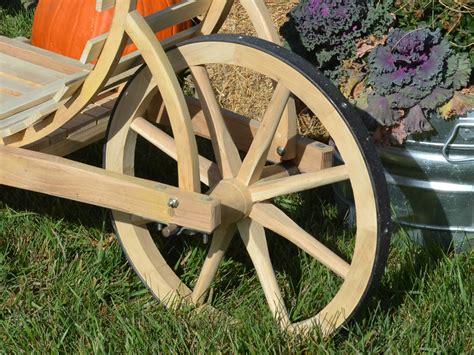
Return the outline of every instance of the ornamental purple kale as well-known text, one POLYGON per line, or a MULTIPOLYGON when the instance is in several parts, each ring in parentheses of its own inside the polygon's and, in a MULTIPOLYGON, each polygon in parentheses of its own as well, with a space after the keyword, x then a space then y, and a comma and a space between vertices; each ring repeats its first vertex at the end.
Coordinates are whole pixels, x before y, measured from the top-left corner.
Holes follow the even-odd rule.
POLYGON ((393 20, 388 10, 389 1, 378 1, 376 6, 375 1, 359 0, 302 0, 288 15, 289 21, 283 25, 281 32, 290 48, 295 52, 301 55, 320 68, 327 75, 334 79, 340 76, 338 70, 341 61, 353 57, 355 53, 357 40, 369 34, 381 36, 386 31, 393 20))
POLYGON ((395 29, 390 33, 385 46, 378 46, 369 56, 369 72, 368 81, 374 91, 369 95, 367 111, 381 124, 387 126, 392 126, 402 121, 407 134, 432 130, 431 126, 426 117, 427 112, 434 110, 453 97, 454 90, 458 90, 467 84, 470 73, 470 65, 467 56, 454 54, 450 48, 448 42, 442 39, 439 30, 431 31, 425 27, 411 32, 395 29))

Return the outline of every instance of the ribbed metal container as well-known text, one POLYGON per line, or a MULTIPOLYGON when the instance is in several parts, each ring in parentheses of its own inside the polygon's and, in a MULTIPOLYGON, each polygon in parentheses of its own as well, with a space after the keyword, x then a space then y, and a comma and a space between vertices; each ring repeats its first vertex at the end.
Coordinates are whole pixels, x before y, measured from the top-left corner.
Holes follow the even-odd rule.
MULTIPOLYGON (((391 199, 393 220, 401 226, 416 241, 423 244, 440 243, 445 246, 452 245, 457 252, 474 247, 474 111, 466 117, 447 122, 441 119, 432 119, 431 122, 436 131, 431 137, 418 140, 412 136, 402 147, 391 147, 380 149, 379 153, 386 171, 386 175, 391 199)), ((348 186, 339 185, 335 190, 340 202, 348 204, 348 186)), ((353 206, 349 206, 353 212, 353 206)))

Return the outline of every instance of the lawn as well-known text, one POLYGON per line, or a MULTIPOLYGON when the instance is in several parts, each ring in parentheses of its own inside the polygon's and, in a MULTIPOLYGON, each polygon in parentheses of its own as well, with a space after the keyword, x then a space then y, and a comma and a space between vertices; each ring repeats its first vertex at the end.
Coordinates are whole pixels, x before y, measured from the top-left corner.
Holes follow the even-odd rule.
MULTIPOLYGON (((233 245, 230 254, 221 267, 213 289, 212 303, 218 312, 197 312, 187 309, 172 311, 166 309, 152 298, 128 264, 114 236, 108 212, 100 208, 0 186, 0 353, 89 352, 148 353, 174 352, 311 353, 383 353, 470 353, 474 352, 473 321, 474 251, 457 254, 437 248, 425 249, 412 243, 402 230, 395 231, 388 265, 383 281, 369 309, 356 323, 329 339, 322 339, 316 332, 305 337, 285 334, 278 329, 269 313, 250 261, 238 240, 233 245)), ((301 283, 287 288, 298 287, 303 304, 296 312, 304 314, 311 305, 337 290, 337 284, 318 264, 299 256, 300 266, 290 266, 295 253, 287 244, 275 242, 271 246, 271 253, 279 262, 276 269, 281 277, 286 272, 300 272, 301 283)), ((329 190, 324 189, 278 202, 294 217, 320 230, 325 238, 334 240, 334 244, 345 244, 339 214, 329 190)), ((193 283, 206 248, 200 240, 171 239, 166 246, 183 278, 193 283), (176 249, 182 250, 182 258, 173 256, 176 249)), ((0 34, 9 36, 28 35, 32 17, 30 13, 4 8, 0 9, 0 34)), ((99 143, 73 154, 70 158, 100 166, 102 149, 99 143)))

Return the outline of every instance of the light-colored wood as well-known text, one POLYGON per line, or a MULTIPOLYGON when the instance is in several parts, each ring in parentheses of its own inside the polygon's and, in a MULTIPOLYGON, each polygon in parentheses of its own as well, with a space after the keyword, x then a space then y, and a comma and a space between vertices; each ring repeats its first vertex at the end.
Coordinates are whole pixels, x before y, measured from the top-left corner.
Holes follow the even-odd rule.
POLYGON ((192 67, 191 70, 198 95, 201 101, 201 105, 211 136, 214 153, 223 179, 236 177, 241 167, 242 163, 238 150, 228 130, 223 117, 220 106, 215 96, 206 68, 200 66, 198 67, 192 67))
POLYGON ((137 46, 148 65, 149 69, 154 77, 160 79, 157 85, 161 96, 167 108, 169 114, 171 126, 175 132, 181 132, 175 137, 176 142, 178 161, 178 170, 179 186, 186 191, 200 191, 199 171, 198 160, 194 158, 197 156, 197 150, 196 141, 188 138, 193 136, 191 123, 187 106, 178 81, 164 51, 154 33, 148 26, 146 22, 138 12, 134 11, 129 13, 125 24, 126 32, 137 46))
POLYGON ((291 176, 269 181, 258 182, 249 187, 251 198, 254 203, 263 201, 284 195, 303 191, 327 185, 346 180, 349 178, 348 170, 345 165, 342 165, 315 172, 291 176))
POLYGON ((47 136, 61 127, 84 109, 102 89, 114 71, 126 44, 126 38, 124 30, 127 17, 130 11, 136 9, 136 0, 116 0, 116 4, 114 12, 114 16, 110 32, 103 51, 99 59, 77 94, 65 104, 60 106, 54 115, 49 116, 36 124, 30 126, 24 130, 7 137, 0 137, 0 144, 16 147, 22 147, 33 143, 47 136))
POLYGON ((186 192, 170 186, 154 182, 107 171, 84 164, 61 158, 17 148, 0 146, 0 160, 2 167, 0 174, 0 184, 43 193, 96 205, 137 215, 165 223, 174 223, 192 229, 211 232, 220 224, 219 202, 210 197, 190 192, 186 192), (172 197, 179 200, 179 205, 176 209, 168 207, 168 202, 172 197))
MULTIPOLYGON (((297 153, 295 158, 295 162, 298 166, 299 170, 303 172, 308 172, 321 170, 332 166, 332 162, 333 148, 323 143, 314 141, 305 137, 297 136, 295 140, 297 153)), ((253 120, 228 110, 222 109, 222 113, 231 136, 240 151, 247 152, 261 124, 259 121, 253 120)), ((187 97, 187 101, 190 112, 192 116, 193 128, 195 134, 210 139, 210 133, 202 110, 198 100, 191 97, 187 97)), ((158 117, 158 121, 163 124, 169 124, 167 114, 158 117)), ((279 159, 273 160, 270 156, 269 161, 278 161, 279 159)))
POLYGON ((250 148, 242 164, 241 169, 238 174, 237 179, 247 186, 257 181, 260 177, 264 166, 267 160, 268 153, 272 141, 289 98, 290 92, 283 85, 279 83, 276 88, 269 105, 265 113, 258 131, 250 148))
POLYGON ((212 240, 204 263, 202 267, 192 293, 191 298, 193 303, 197 305, 202 305, 205 301, 205 296, 206 296, 218 270, 218 268, 224 256, 230 245, 236 230, 235 225, 222 225, 213 234, 212 240))
MULTIPOLYGON (((377 251, 378 225, 374 188, 358 141, 342 117, 344 110, 335 107, 328 95, 313 84, 302 72, 271 53, 242 43, 224 43, 217 40, 185 45, 166 54, 145 20, 135 10, 136 0, 98 1, 100 11, 116 5, 114 21, 97 64, 81 87, 62 87, 54 98, 58 101, 74 95, 53 114, 17 133, 1 139, 0 143, 18 147, 34 142, 62 128, 56 137, 60 137, 77 123, 69 121, 87 107, 91 101, 104 87, 121 81, 140 61, 137 54, 121 61, 120 56, 129 36, 139 49, 151 72, 148 76, 139 74, 127 88, 111 122, 106 151, 106 167, 110 172, 76 163, 16 148, 0 146, 0 183, 69 198, 114 209, 113 214, 116 227, 127 255, 148 288, 167 305, 173 306, 182 301, 201 302, 211 283, 229 240, 225 238, 217 238, 194 293, 184 285, 162 256, 145 225, 131 222, 138 219, 173 223, 191 229, 209 232, 220 226, 230 231, 236 224, 255 267, 270 309, 283 329, 306 329, 318 325, 326 335, 342 324, 364 298, 371 279, 377 251), (357 228, 354 253, 350 265, 309 235, 274 206, 255 202, 283 193, 289 193, 348 177, 353 188, 357 214, 357 228), (210 85, 200 92, 204 102, 199 113, 191 115, 174 73, 185 69, 214 63, 242 66, 260 73, 277 83, 273 98, 261 125, 240 119, 223 124, 217 112, 227 120, 226 112, 216 109, 210 85), (296 324, 290 322, 269 256, 264 227, 271 229, 317 259, 345 279, 330 303, 315 311, 315 316, 296 324), (179 187, 173 187, 133 177, 135 148, 137 134, 143 135, 150 142, 174 157, 178 163, 179 187), (330 148, 303 140, 293 140, 296 122, 290 92, 300 99, 313 111, 330 133, 346 163, 344 167, 317 171, 329 163, 330 148), (201 165, 208 171, 216 165, 198 156, 193 129, 209 136, 218 150, 224 179, 212 182, 210 177, 204 182, 217 184, 210 190, 210 196, 198 194, 203 173, 201 165), (280 158, 274 157, 275 145, 288 147, 288 153, 281 157, 308 174, 285 177, 273 182, 259 180, 276 178, 277 174, 264 175, 267 160, 279 162, 280 158), (159 90, 162 96, 174 138, 167 135, 145 120, 148 107, 159 90), (232 136, 238 149, 246 144, 249 150, 236 179, 231 179, 238 164, 234 147, 226 142, 232 136), (179 205, 175 208, 167 207, 170 197, 178 197, 179 205), (234 133, 231 124, 247 129, 247 133, 234 133), (307 158, 312 152, 320 160, 315 163, 307 158), (239 143, 239 135, 247 142, 239 143)), ((276 40, 277 33, 272 29, 262 0, 242 0, 261 36, 276 40)), ((201 25, 197 27, 201 33, 212 32, 221 23, 232 1, 213 1, 201 25)), ((91 132, 99 121, 98 117, 93 124, 86 119, 76 124, 87 128, 83 132, 91 132)), ((187 33, 170 40, 168 43, 199 33, 187 33)), ((66 75, 71 66, 60 65, 60 71, 66 75)), ((52 69, 54 60, 46 56, 48 70, 52 69)), ((2 95, 18 92, 11 88, 2 95)), ((48 148, 45 140, 40 149, 48 148)))
POLYGON ((269 254, 267 244, 264 228, 260 224, 253 220, 245 219, 238 223, 239 232, 254 266, 263 289, 267 303, 273 315, 277 320, 282 329, 286 329, 290 324, 289 318, 280 289, 278 285, 269 254))
MULTIPOLYGON (((163 10, 145 17, 145 20, 154 32, 158 32, 170 27, 187 21, 201 14, 205 13, 208 9, 212 0, 186 0, 179 4, 173 5, 163 10)), ((97 60, 105 44, 107 38, 109 34, 106 33, 91 39, 87 42, 80 60, 83 63, 89 63, 97 60)))
MULTIPOLYGON (((138 50, 121 58, 119 63, 114 71, 112 78, 110 80, 112 81, 118 76, 127 71, 135 68, 143 64, 143 60, 138 50)), ((197 25, 186 30, 179 32, 176 34, 163 40, 161 44, 164 50, 165 49, 172 47, 181 42, 193 37, 198 34, 200 29, 200 25, 197 25)))
POLYGON ((2 36, 0 36, 0 53, 4 53, 16 58, 22 60, 35 64, 48 69, 68 75, 76 73, 82 70, 91 70, 91 65, 83 65, 80 61, 45 50, 20 41, 2 36))
POLYGON ((200 33, 202 35, 206 35, 214 33, 218 31, 227 17, 228 13, 229 13, 234 2, 234 0, 214 0, 211 5, 206 15, 202 20, 202 25, 200 33))
POLYGON ((278 234, 288 240, 299 248, 304 251, 343 278, 347 276, 350 268, 349 264, 319 241, 305 231, 290 218, 274 205, 266 203, 258 203, 253 206, 250 217, 259 223, 264 227, 278 234))
POLYGON ((107 10, 114 7, 115 5, 115 0, 96 0, 96 10, 100 12, 107 10))
MULTIPOLYGON (((176 144, 173 138, 143 118, 138 117, 133 120, 130 126, 131 129, 156 147, 175 160, 179 159, 178 158, 176 144)), ((201 156, 198 156, 199 161, 200 179, 203 184, 210 186, 221 179, 218 167, 216 164, 201 156)))
MULTIPOLYGON (((79 72, 61 79, 39 88, 34 88, 24 93, 18 97, 13 98, 4 103, 0 103, 0 123, 2 128, 9 124, 6 120, 12 116, 39 105, 42 103, 52 99, 53 101, 58 102, 70 97, 72 94, 84 80, 88 73, 86 72, 79 72)), ((21 118, 27 116, 20 115, 20 117, 15 118, 14 123, 18 122, 21 118)))
POLYGON ((280 38, 271 18, 267 8, 263 0, 240 0, 240 4, 244 7, 259 37, 265 39, 274 43, 280 45, 282 44, 280 38))
MULTIPOLYGON (((297 117, 294 99, 290 98, 275 135, 274 141, 270 149, 269 154, 270 158, 275 161, 282 160, 292 160, 296 155, 296 144, 295 140, 297 135, 297 117), (280 147, 285 148, 283 156, 279 156, 276 151, 280 147)), ((246 11, 252 23, 256 30, 258 37, 268 40, 278 45, 282 45, 280 37, 271 18, 267 8, 263 0, 241 0, 240 2, 246 11)))
MULTIPOLYGON (((169 57, 174 66, 176 71, 192 66, 205 65, 212 63, 235 64, 263 74, 287 88, 294 96, 299 98, 319 119, 328 131, 335 142, 346 164, 356 203, 357 217, 357 227, 354 250, 351 261, 351 266, 339 290, 328 304, 318 311, 315 316, 296 324, 292 325, 292 329, 304 331, 318 325, 324 334, 329 334, 344 323, 364 297, 365 293, 371 282, 372 272, 376 258, 377 246, 380 241, 377 237, 378 216, 375 201, 374 187, 371 182, 366 163, 358 142, 350 128, 346 124, 339 109, 335 108, 328 96, 311 82, 298 69, 288 65, 268 52, 264 52, 239 43, 226 43, 217 40, 185 45, 169 53, 169 57)), ((305 160, 301 157, 300 164, 305 160)), ((233 133, 233 129, 228 130, 233 133)))

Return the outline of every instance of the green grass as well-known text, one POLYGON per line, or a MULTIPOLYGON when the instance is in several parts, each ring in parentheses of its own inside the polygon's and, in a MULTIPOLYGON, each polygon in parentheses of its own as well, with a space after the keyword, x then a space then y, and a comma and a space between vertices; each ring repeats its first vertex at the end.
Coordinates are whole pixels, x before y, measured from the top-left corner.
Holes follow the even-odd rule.
POLYGON ((0 2, 0 35, 11 37, 25 37, 29 38, 31 35, 31 27, 32 25, 34 12, 31 10, 25 10, 20 6, 18 4, 14 4, 14 2, 7 2, 8 6, 3 5, 0 2))
MULTIPOLYGON (((474 250, 457 255, 438 249, 426 250, 411 243, 402 231, 396 232, 386 274, 370 308, 359 321, 330 339, 321 339, 316 332, 305 338, 281 333, 270 316, 255 274, 241 243, 236 240, 213 285, 212 305, 219 311, 215 313, 200 313, 187 309, 172 311, 166 309, 153 299, 129 266, 113 234, 107 211, 82 204, 0 186, 0 353, 42 352, 121 353, 201 352, 286 353, 382 353, 448 353, 457 354, 473 352, 473 320, 474 250)), ((311 309, 325 304, 337 290, 338 280, 319 265, 276 238, 270 237, 271 252, 285 299, 298 299, 298 304, 290 304, 292 316, 296 318, 311 314, 311 309)), ((311 231, 317 231, 328 244, 343 254, 350 254, 350 245, 341 225, 341 219, 327 190, 279 199, 278 204, 311 231)), ((186 282, 194 283, 206 248, 200 241, 190 238, 176 238, 162 243, 167 257, 186 282)), ((28 34, 32 15, 0 9, 0 33, 12 36, 28 34)), ((71 158, 99 166, 101 161, 101 147, 99 143, 75 154, 71 158)), ((161 157, 155 157, 160 164, 155 164, 152 173, 172 178, 172 167, 161 157)), ((149 162, 149 155, 143 154, 143 161, 149 162)))
MULTIPOLYGON (((72 352, 205 352, 291 353, 296 352, 386 352, 470 353, 474 348, 472 337, 474 251, 456 255, 437 249, 426 250, 413 244, 399 231, 395 237, 386 274, 369 311, 357 322, 331 339, 322 339, 315 333, 306 338, 290 336, 280 332, 270 316, 252 266, 239 241, 234 243, 230 254, 221 267, 213 289, 212 303, 219 313, 197 313, 191 310, 169 311, 153 299, 127 264, 119 245, 114 238, 106 210, 38 194, 2 187, 0 197, 0 352, 72 352)), ((298 257, 297 252, 280 241, 271 238, 271 251, 285 297, 298 297, 299 306, 291 308, 293 317, 308 315, 311 307, 324 304, 337 289, 335 278, 316 263, 304 257, 298 257)), ((337 234, 333 247, 344 253, 345 245, 336 208, 323 190, 321 194, 279 200, 280 206, 297 219, 304 221, 307 229, 319 229, 326 238, 337 234)), ((185 280, 193 284, 206 247, 199 241, 178 239, 164 245, 168 257, 185 280), (179 258, 176 249, 183 252, 179 258)), ((100 165, 100 145, 95 145, 75 154, 72 158, 100 165)))

